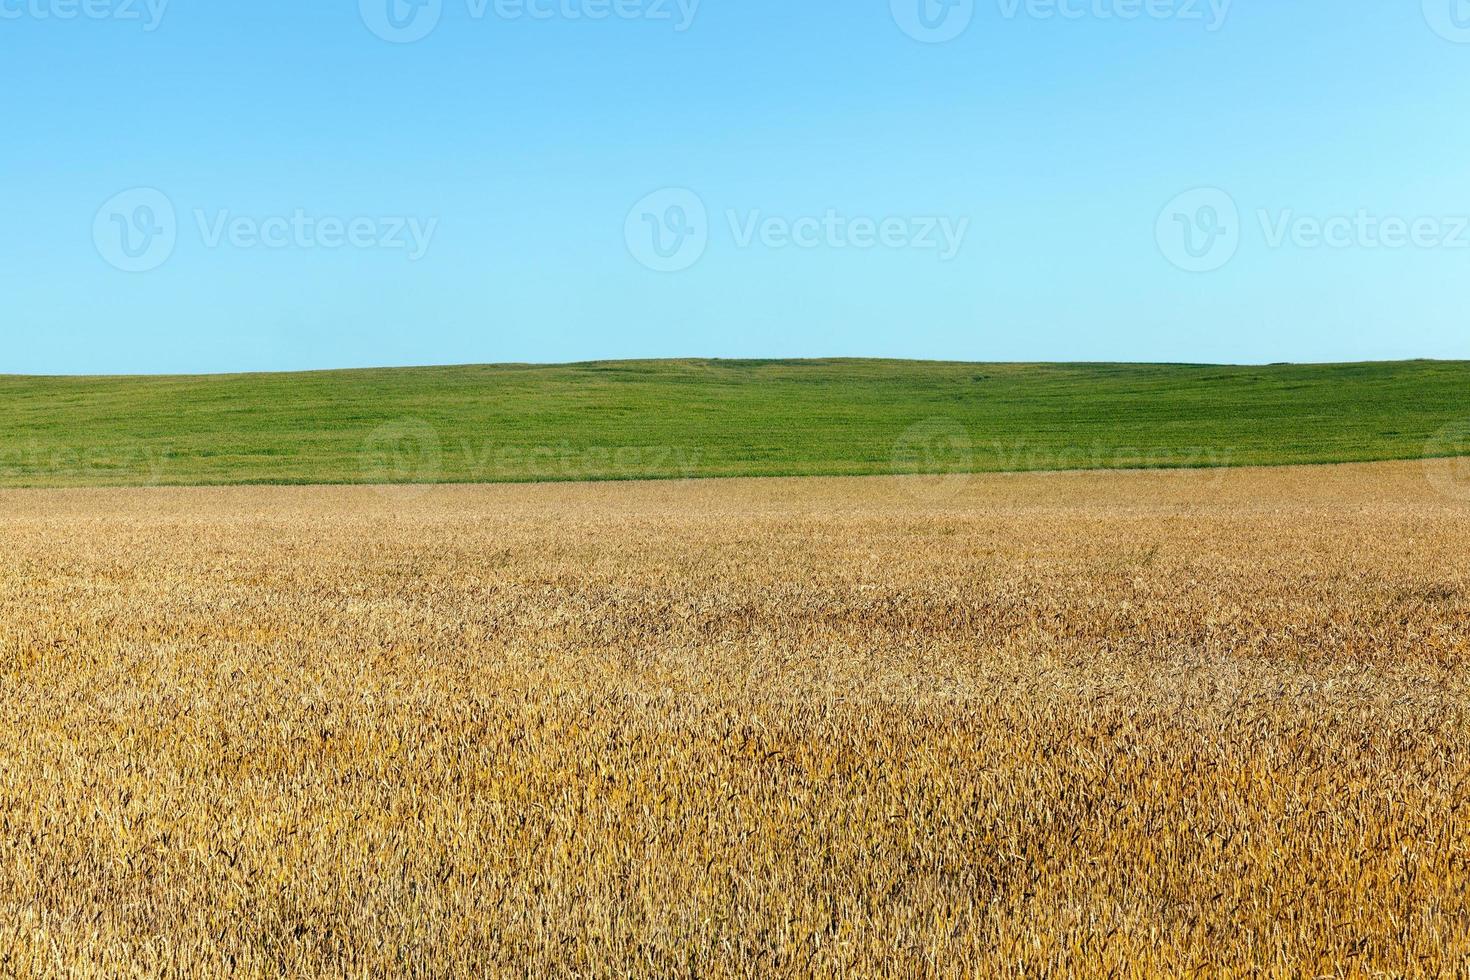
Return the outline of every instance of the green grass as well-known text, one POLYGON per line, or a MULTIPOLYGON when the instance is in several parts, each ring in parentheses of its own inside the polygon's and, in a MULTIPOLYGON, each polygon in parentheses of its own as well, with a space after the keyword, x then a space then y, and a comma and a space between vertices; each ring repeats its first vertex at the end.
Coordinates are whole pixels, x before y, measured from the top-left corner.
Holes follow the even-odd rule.
POLYGON ((681 361, 475 366, 227 376, 66 378, 0 377, 0 486, 353 482, 452 482, 914 472, 957 469, 1010 470, 1344 462, 1450 454, 1456 447, 1435 435, 1470 418, 1470 362, 1422 362, 1256 367, 1090 364, 982 364, 853 360, 769 361, 681 361))

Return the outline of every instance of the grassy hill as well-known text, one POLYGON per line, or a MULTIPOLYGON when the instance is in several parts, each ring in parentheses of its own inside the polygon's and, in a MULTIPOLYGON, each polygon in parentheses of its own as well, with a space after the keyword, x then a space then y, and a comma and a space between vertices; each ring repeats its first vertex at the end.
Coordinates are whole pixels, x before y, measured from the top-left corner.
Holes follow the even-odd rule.
POLYGON ((65 378, 0 376, 0 486, 350 482, 451 482, 1007 470, 1339 462, 1444 455, 1459 449, 1435 434, 1470 419, 1470 362, 1421 362, 1259 367, 1091 364, 984 364, 850 360, 772 361, 683 360, 539 366, 503 365, 224 376, 65 378))

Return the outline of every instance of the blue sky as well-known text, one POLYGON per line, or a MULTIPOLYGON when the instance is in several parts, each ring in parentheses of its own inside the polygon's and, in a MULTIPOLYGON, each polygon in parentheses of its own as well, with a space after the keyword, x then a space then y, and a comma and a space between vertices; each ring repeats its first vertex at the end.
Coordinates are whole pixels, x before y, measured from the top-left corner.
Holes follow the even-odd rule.
POLYGON ((0 0, 0 297, 7 337, 0 371, 28 373, 180 372, 668 356, 878 356, 989 360, 1281 361, 1469 356, 1470 142, 1463 101, 1470 88, 1470 1, 1347 5, 1299 0, 894 0, 420 0, 253 0, 0 0))

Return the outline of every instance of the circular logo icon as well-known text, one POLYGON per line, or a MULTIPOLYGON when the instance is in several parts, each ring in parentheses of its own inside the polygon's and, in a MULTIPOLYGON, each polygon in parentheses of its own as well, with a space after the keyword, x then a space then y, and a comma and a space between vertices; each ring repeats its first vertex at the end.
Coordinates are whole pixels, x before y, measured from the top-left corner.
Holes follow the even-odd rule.
POLYGON ((1461 44, 1470 44, 1470 0, 1422 0, 1425 19, 1433 31, 1444 39, 1461 44))
POLYGON ((1445 426, 1432 436, 1425 446, 1424 464, 1426 476, 1433 487, 1442 497, 1459 502, 1470 502, 1470 419, 1445 426))
POLYGON ((683 271, 697 263, 705 253, 710 238, 707 209, 702 199, 693 191, 680 188, 670 188, 657 191, 640 200, 629 212, 625 224, 625 238, 629 252, 641 264, 653 271, 668 273, 683 271))
POLYGON ((892 15, 899 27, 912 38, 923 43, 938 44, 954 40, 968 29, 973 19, 975 8, 974 0, 890 0, 892 15))
POLYGON ((402 44, 417 42, 432 33, 438 25, 443 11, 443 0, 359 0, 360 14, 364 23, 373 34, 388 42, 402 44))
POLYGON ((421 492, 425 485, 438 482, 442 474, 443 455, 438 433, 430 424, 418 419, 401 419, 379 426, 366 438, 361 455, 361 471, 364 483, 383 488, 393 493, 421 492))
POLYGON ((1156 225, 1156 238, 1159 249, 1166 259, 1182 270, 1198 273, 1212 272, 1224 267, 1235 257, 1241 243, 1241 227, 1239 211, 1233 198, 1225 191, 1215 188, 1200 188, 1183 193, 1172 200, 1159 215, 1156 225))
POLYGON ((93 240, 99 255, 112 266, 124 272, 139 273, 153 270, 164 264, 173 253, 177 240, 177 222, 174 206, 168 197, 159 190, 151 188, 135 188, 118 194, 101 206, 94 219, 93 240))
POLYGON ((892 458, 892 471, 904 477, 903 486, 915 496, 931 502, 953 498, 972 480, 976 460, 972 441, 967 431, 957 421, 947 418, 932 418, 912 425, 901 434, 894 446, 892 458))

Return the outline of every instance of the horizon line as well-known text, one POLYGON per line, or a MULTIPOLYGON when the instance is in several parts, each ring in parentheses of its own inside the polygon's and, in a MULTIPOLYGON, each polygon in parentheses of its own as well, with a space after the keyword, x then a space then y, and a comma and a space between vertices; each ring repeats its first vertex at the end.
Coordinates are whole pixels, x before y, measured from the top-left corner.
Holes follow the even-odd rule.
POLYGON ((604 365, 665 364, 797 365, 832 363, 887 363, 913 365, 952 365, 1010 367, 1067 366, 1074 367, 1103 366, 1201 368, 1348 367, 1374 365, 1438 364, 1451 365, 1470 363, 1468 359, 1424 357, 1338 361, 1292 361, 1246 362, 1096 360, 981 360, 836 355, 801 357, 746 357, 688 356, 608 358, 567 361, 447 362, 236 371, 90 373, 22 373, 0 372, 0 380, 103 380, 253 377, 481 368, 524 369, 571 368, 604 365))

